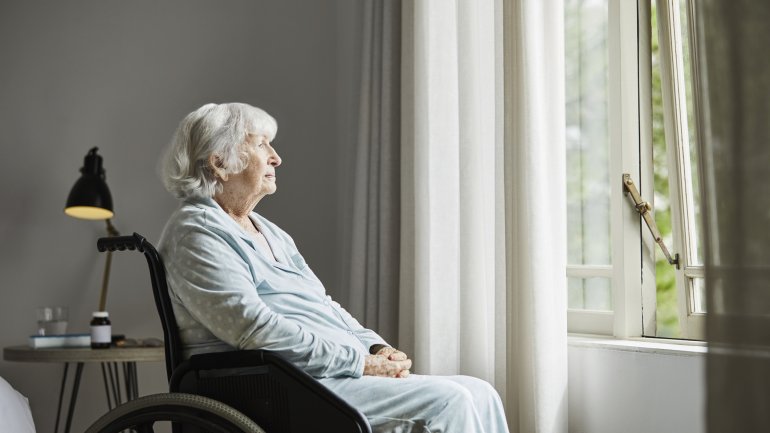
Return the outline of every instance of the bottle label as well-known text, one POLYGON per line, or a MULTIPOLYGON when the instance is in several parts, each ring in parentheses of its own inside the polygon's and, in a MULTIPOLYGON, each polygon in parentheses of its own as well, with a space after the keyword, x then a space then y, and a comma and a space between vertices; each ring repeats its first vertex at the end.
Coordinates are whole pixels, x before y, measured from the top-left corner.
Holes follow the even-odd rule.
POLYGON ((91 326, 91 343, 111 343, 111 325, 99 325, 95 326, 91 326))

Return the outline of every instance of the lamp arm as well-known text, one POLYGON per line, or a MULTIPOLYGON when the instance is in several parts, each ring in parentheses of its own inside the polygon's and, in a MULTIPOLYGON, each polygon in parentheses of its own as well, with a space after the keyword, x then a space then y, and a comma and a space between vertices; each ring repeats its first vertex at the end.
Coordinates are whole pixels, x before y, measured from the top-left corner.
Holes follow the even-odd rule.
POLYGON ((109 236, 119 236, 120 234, 116 228, 111 224, 111 219, 106 219, 107 233, 108 231, 109 236))
MULTIPOLYGON (((110 272, 111 268, 112 255, 112 251, 107 251, 101 291, 100 296, 98 311, 105 311, 106 305, 106 300, 108 289, 110 272)), ((119 233, 115 227, 111 223, 111 219, 106 219, 107 232, 109 236, 119 236, 119 233)))

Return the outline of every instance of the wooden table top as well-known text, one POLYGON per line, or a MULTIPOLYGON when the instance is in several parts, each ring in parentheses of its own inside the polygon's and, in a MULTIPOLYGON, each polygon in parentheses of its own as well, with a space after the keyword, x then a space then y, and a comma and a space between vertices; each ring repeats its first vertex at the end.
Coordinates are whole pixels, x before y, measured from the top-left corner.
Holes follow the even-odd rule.
POLYGON ((31 348, 26 345, 3 347, 3 359, 7 361, 28 362, 53 362, 57 363, 66 362, 155 362, 164 360, 164 347, 111 347, 107 349, 93 349, 89 347, 61 348, 31 348))

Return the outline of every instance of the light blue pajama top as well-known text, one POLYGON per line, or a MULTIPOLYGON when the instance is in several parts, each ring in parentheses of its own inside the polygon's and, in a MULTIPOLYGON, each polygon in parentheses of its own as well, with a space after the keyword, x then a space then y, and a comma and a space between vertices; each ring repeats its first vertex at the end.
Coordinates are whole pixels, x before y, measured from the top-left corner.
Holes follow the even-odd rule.
POLYGON ((373 344, 387 344, 379 335, 361 325, 326 293, 325 289, 298 251, 291 237, 277 226, 253 211, 249 216, 265 236, 278 262, 263 252, 248 233, 244 230, 212 199, 193 199, 186 201, 169 219, 159 242, 159 251, 164 261, 171 298, 186 356, 199 353, 240 349, 263 349, 275 352, 315 377, 359 377, 363 375, 365 357, 373 344))

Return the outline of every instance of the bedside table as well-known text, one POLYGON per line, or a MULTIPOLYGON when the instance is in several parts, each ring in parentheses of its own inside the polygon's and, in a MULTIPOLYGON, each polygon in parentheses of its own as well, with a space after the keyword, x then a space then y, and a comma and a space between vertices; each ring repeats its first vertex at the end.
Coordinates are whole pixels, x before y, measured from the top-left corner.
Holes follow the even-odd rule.
POLYGON ((12 346, 3 348, 3 358, 7 361, 23 362, 64 363, 64 369, 60 388, 55 427, 55 433, 58 433, 61 412, 70 363, 75 363, 75 368, 66 420, 64 427, 64 433, 69 433, 77 397, 82 371, 85 363, 100 363, 109 410, 123 402, 138 397, 138 387, 136 367, 136 362, 156 362, 164 360, 164 347, 113 347, 106 349, 76 348, 42 348, 34 349, 27 346, 12 346), (122 397, 120 381, 122 371, 125 401, 122 397))

